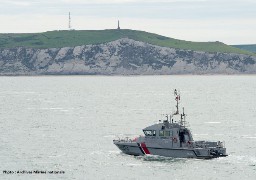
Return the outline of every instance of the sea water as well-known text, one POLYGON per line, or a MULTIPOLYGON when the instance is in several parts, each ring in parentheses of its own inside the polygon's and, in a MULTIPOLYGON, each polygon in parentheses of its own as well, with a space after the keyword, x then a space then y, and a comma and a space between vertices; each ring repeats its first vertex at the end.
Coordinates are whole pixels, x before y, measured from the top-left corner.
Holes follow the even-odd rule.
POLYGON ((177 179, 256 179, 256 76, 250 76, 125 76, 48 76, 26 77, 0 77, 0 179, 93 179, 177 179), (135 157, 124 154, 113 144, 112 140, 119 137, 135 137, 142 134, 142 129, 165 118, 165 114, 174 112, 175 104, 173 91, 176 87, 181 93, 181 107, 185 107, 186 119, 189 123, 195 140, 219 140, 224 141, 229 156, 210 160, 169 158, 156 156, 135 157))

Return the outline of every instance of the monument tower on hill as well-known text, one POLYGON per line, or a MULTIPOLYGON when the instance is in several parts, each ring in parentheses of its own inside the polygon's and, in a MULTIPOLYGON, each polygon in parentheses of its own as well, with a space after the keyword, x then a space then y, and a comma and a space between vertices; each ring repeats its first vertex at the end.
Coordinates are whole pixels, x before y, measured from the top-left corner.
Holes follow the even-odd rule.
POLYGON ((119 19, 118 21, 118 25, 117 29, 120 30, 119 19))

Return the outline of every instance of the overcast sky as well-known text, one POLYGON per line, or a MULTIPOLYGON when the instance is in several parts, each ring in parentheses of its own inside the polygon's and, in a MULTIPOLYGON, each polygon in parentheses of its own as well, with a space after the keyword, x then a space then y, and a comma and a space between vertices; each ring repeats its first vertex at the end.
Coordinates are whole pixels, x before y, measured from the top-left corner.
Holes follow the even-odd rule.
POLYGON ((68 29, 68 12, 71 11, 72 28, 79 30, 85 30, 112 29, 117 27, 117 20, 120 20, 120 24, 121 28, 139 30, 155 33, 178 39, 193 41, 220 41, 229 44, 256 44, 256 0, 0 0, 0 33, 29 32, 39 32, 68 29))

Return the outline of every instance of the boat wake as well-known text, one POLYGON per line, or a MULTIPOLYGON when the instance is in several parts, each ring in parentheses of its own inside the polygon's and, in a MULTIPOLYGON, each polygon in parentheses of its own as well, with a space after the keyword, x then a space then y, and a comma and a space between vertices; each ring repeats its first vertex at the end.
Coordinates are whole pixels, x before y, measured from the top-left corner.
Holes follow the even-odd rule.
POLYGON ((178 158, 168 157, 156 155, 148 155, 144 156, 137 156, 134 158, 145 161, 160 162, 165 162, 169 163, 178 162, 184 162, 188 159, 180 158, 178 158))

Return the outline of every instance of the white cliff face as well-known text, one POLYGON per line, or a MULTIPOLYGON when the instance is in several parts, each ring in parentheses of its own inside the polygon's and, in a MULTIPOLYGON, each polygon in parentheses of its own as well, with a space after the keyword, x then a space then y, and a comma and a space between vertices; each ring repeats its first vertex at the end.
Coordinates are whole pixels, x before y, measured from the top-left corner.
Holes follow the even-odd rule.
POLYGON ((0 75, 32 75, 55 74, 92 74, 115 75, 143 75, 166 74, 256 74, 256 57, 247 55, 228 53, 212 53, 178 49, 156 46, 126 38, 123 38, 115 41, 103 44, 70 47, 43 49, 24 48, 0 49, 0 75))

